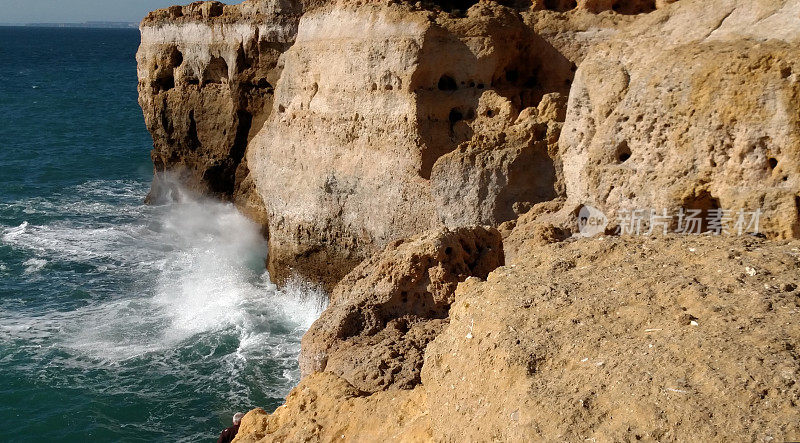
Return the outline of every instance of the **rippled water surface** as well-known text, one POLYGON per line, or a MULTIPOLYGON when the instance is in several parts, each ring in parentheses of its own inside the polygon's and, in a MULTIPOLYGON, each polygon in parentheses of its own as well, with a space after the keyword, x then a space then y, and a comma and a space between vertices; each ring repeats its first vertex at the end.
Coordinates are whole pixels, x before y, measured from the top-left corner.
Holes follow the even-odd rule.
POLYGON ((143 206, 151 172, 149 160, 150 139, 137 104, 135 54, 138 43, 138 31, 105 30, 0 28, 0 173, 0 426, 27 441, 135 441, 214 440, 234 412, 258 406, 276 407, 299 377, 296 360, 300 337, 321 311, 320 294, 298 285, 278 291, 263 270, 265 247, 256 227, 226 204, 187 198, 180 203, 155 207, 143 206))

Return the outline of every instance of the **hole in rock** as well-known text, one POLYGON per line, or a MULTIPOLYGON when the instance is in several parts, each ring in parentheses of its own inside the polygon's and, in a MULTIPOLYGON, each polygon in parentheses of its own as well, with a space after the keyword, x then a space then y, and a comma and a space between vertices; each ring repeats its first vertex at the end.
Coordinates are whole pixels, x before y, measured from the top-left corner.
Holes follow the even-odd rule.
POLYGON ((230 155, 238 165, 243 157, 248 141, 250 130, 252 126, 253 118, 252 114, 243 110, 237 111, 238 123, 233 148, 230 152, 230 155))
POLYGON ((181 52, 176 48, 174 48, 174 50, 171 55, 171 59, 170 61, 171 66, 176 67, 180 66, 183 62, 183 56, 181 52))
POLYGON ((539 80, 537 76, 530 76, 523 84, 523 88, 530 89, 540 88, 541 86, 539 80))
POLYGON ((173 89, 175 86, 174 76, 170 74, 157 78, 154 84, 155 86, 154 88, 156 93, 163 91, 167 91, 173 89))
POLYGON ((224 58, 220 57, 213 57, 206 69, 204 75, 204 83, 209 84, 213 83, 218 84, 228 80, 228 65, 224 58))
POLYGON ((439 90, 446 91, 453 91, 458 89, 456 81, 451 77, 447 75, 443 75, 440 79, 437 86, 439 90))
POLYGON ((506 72, 505 77, 508 82, 515 83, 519 78, 519 72, 516 70, 510 70, 506 72))
POLYGON ((573 0, 545 0, 545 8, 549 10, 563 12, 571 10, 577 8, 577 1, 573 0))
MULTIPOLYGON (((719 222, 721 214, 714 214, 713 211, 720 209, 720 201, 706 190, 694 191, 694 194, 684 199, 682 206, 688 212, 688 210, 701 211, 697 217, 702 220, 701 227, 701 232, 707 232, 712 224, 719 222)), ((687 225, 682 228, 687 229, 687 225)))
POLYGON ((463 115, 458 109, 454 108, 450 111, 448 118, 451 124, 453 124, 459 121, 463 120, 463 115))
POLYGON ((465 12, 472 6, 478 3, 478 0, 431 0, 430 3, 424 1, 423 4, 432 4, 440 7, 444 11, 461 17, 465 16, 465 12))
POLYGON ((167 91, 173 89, 175 86, 175 81, 174 74, 175 68, 183 63, 183 56, 176 46, 172 45, 167 48, 163 57, 160 62, 155 64, 156 78, 154 82, 154 92, 167 91))
POLYGON ((189 127, 187 133, 186 144, 191 148, 189 149, 195 150, 201 146, 198 133, 197 125, 194 113, 194 110, 190 111, 188 116, 189 120, 189 127))
POLYGON ((770 169, 774 169, 776 168, 778 164, 778 160, 774 158, 770 158, 769 157, 768 162, 770 169))
POLYGON ((631 157, 632 153, 626 141, 624 141, 618 146, 617 151, 617 158, 619 163, 623 163, 627 161, 631 157))

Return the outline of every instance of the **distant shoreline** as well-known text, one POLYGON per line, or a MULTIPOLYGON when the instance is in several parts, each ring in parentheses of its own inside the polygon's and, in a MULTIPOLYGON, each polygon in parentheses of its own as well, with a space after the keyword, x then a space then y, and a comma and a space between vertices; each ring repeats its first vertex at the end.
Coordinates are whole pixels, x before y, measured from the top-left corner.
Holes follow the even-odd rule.
POLYGON ((136 22, 85 22, 81 23, 0 23, 0 27, 14 27, 37 28, 68 28, 91 29, 138 29, 140 23, 136 22))

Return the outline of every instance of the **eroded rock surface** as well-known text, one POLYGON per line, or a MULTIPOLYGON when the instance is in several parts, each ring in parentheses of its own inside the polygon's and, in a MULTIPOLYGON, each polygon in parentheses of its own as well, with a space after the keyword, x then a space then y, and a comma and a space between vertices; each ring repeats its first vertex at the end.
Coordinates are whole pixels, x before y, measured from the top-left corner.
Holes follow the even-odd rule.
POLYGON ((473 5, 463 18, 397 4, 376 2, 363 5, 339 4, 310 11, 300 21, 296 44, 283 55, 283 74, 276 87, 274 111, 247 153, 258 191, 265 201, 270 221, 270 271, 278 281, 292 272, 321 276, 332 285, 354 265, 395 239, 409 237, 438 226, 460 226, 483 223, 496 224, 516 216, 516 210, 563 193, 547 138, 554 139, 547 123, 528 118, 512 129, 522 110, 538 107, 546 93, 566 94, 572 65, 547 53, 516 11, 488 1, 473 5), (487 199, 484 206, 474 211, 465 211, 461 195, 487 199), (463 151, 483 152, 463 159, 452 153, 464 143, 463 151), (530 180, 524 168, 541 168, 543 173, 530 180), (525 132, 530 125, 539 125, 535 131, 525 132))
POLYGON ((277 59, 293 42, 303 4, 291 2, 250 0, 240 5, 224 5, 218 2, 197 2, 183 7, 177 6, 152 12, 141 23, 142 42, 137 56, 140 104, 144 112, 146 124, 154 139, 153 159, 155 175, 149 200, 155 202, 168 197, 172 187, 178 183, 193 190, 236 201, 243 211, 261 223, 266 224, 263 202, 254 191, 244 157, 248 143, 263 125, 271 110, 274 86, 280 74, 277 59))
POLYGON ((629 440, 757 440, 770 437, 789 441, 800 435, 800 390, 796 384, 798 357, 793 345, 800 335, 794 320, 798 311, 798 242, 777 244, 755 239, 689 238, 674 237, 663 239, 629 239, 581 240, 528 249, 516 266, 495 271, 485 283, 469 281, 459 286, 447 329, 428 348, 422 375, 436 440, 473 439, 488 435, 507 441, 566 439, 629 440), (458 419, 459 428, 448 425, 458 419))
POLYGON ((235 443, 247 443, 281 441, 288 442, 310 441, 421 442, 431 441, 429 418, 425 406, 425 396, 423 390, 383 392, 371 395, 364 394, 336 375, 329 373, 318 373, 308 377, 288 395, 286 404, 272 414, 268 414, 262 409, 251 410, 243 419, 235 443))
POLYGON ((309 376, 271 417, 261 412, 253 434, 267 441, 279 441, 286 436, 315 440, 344 435, 346 441, 366 441, 376 432, 392 430, 390 438, 399 442, 429 434, 429 441, 486 441, 574 440, 623 441, 631 440, 790 441, 800 437, 800 386, 796 383, 800 359, 795 348, 800 332, 796 319, 800 304, 797 269, 800 264, 800 243, 743 238, 669 236, 665 238, 628 238, 580 239, 540 246, 526 246, 516 264, 492 271, 485 282, 472 278, 458 285, 446 328, 425 350, 421 383, 412 390, 387 390, 369 396, 329 373, 309 376), (357 425, 356 420, 366 420, 381 428, 357 425), (361 417, 353 408, 373 414, 361 417), (416 426, 431 426, 426 432, 416 426), (328 389, 334 379, 337 387, 328 389))
POLYGON ((584 205, 596 206, 612 218, 621 208, 760 209, 766 212, 759 230, 773 239, 800 238, 799 0, 536 0, 530 4, 459 1, 416 4, 381 1, 296 4, 248 1, 237 7, 205 2, 159 11, 144 21, 140 71, 143 108, 156 141, 156 171, 182 169, 181 179, 236 201, 270 225, 270 273, 279 282, 297 272, 333 289, 330 306, 304 337, 301 364, 304 379, 274 414, 253 410, 244 421, 238 441, 388 441, 673 440, 795 440, 800 438, 797 375, 799 243, 716 236, 574 239, 576 213, 584 205))
POLYGON ((707 212, 717 208, 766 212, 760 231, 774 238, 791 238, 800 235, 800 121, 800 54, 797 43, 800 39, 800 1, 740 1, 728 0, 715 2, 684 2, 649 15, 582 62, 570 93, 567 119, 560 141, 569 205, 565 208, 571 212, 582 203, 601 208, 610 218, 622 209, 651 208, 692 208, 707 212))
POLYGON ((303 376, 322 370, 337 374, 362 391, 375 392, 391 388, 410 389, 419 383, 419 375, 426 346, 444 327, 457 285, 469 277, 485 278, 493 270, 505 262, 500 234, 494 229, 475 227, 430 232, 410 240, 393 242, 384 251, 361 264, 341 281, 331 296, 331 304, 303 337, 300 365, 303 376))

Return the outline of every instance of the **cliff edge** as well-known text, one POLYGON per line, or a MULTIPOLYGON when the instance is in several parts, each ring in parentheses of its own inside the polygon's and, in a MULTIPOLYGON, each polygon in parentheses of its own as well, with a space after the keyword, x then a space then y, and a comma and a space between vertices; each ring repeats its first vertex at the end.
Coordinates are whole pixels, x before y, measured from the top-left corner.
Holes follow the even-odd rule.
POLYGON ((798 254, 800 231, 800 0, 576 0, 403 2, 390 0, 295 2, 249 0, 237 6, 205 1, 156 11, 142 22, 142 45, 138 54, 140 102, 154 140, 155 176, 150 199, 168 198, 174 182, 232 201, 263 226, 269 241, 268 271, 278 284, 296 274, 320 282, 331 294, 331 305, 305 336, 300 361, 304 379, 275 413, 253 410, 245 418, 237 441, 347 441, 563 440, 790 440, 800 438, 797 378, 798 254))

